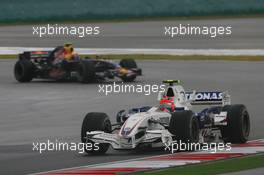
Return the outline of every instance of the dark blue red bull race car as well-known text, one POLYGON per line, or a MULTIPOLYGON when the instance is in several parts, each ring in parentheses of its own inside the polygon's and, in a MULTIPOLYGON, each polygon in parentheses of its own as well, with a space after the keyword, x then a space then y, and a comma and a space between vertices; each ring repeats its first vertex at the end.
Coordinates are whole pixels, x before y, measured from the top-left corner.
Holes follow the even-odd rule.
POLYGON ((116 77, 120 78, 125 82, 131 82, 135 80, 137 76, 143 75, 140 68, 138 68, 136 62, 132 59, 122 59, 118 64, 108 60, 96 58, 81 58, 76 54, 73 59, 67 60, 60 58, 58 53, 63 53, 63 46, 59 46, 52 51, 38 51, 26 52, 19 54, 19 58, 14 67, 14 76, 18 82, 29 82, 34 79, 46 79, 63 80, 78 81, 84 83, 88 83, 93 82, 96 80, 114 79, 116 77))

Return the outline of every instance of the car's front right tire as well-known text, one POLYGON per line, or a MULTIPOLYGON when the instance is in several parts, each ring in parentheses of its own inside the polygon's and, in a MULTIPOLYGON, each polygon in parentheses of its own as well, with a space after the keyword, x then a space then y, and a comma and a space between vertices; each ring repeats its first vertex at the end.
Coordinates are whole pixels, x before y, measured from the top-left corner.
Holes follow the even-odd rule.
MULTIPOLYGON (((134 59, 122 59, 119 64, 122 68, 131 69, 138 68, 137 64, 134 59)), ((137 76, 136 75, 127 77, 126 75, 120 78, 125 82, 133 82, 136 78, 137 76)))

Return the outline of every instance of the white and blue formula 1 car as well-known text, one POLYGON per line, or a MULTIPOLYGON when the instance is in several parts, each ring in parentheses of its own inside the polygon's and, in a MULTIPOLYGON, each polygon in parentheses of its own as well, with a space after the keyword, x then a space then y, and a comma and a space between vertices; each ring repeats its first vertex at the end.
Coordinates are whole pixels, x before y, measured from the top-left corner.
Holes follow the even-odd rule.
POLYGON ((113 149, 134 149, 143 146, 151 146, 153 147, 164 144, 168 145, 174 141, 179 141, 187 143, 207 143, 219 141, 234 143, 243 143, 247 141, 250 133, 250 120, 248 112, 245 106, 241 104, 231 105, 231 100, 230 95, 226 92, 186 92, 181 85, 179 80, 167 80, 162 82, 168 84, 165 91, 158 94, 159 105, 151 107, 147 106, 144 107, 131 109, 127 112, 124 110, 119 111, 117 115, 117 123, 112 125, 106 113, 91 112, 86 115, 83 121, 81 135, 81 139, 83 143, 98 143, 98 149, 94 149, 86 150, 87 153, 91 153, 102 154, 106 152, 111 144, 113 149), (208 107, 199 112, 192 111, 192 105, 208 105, 208 107))

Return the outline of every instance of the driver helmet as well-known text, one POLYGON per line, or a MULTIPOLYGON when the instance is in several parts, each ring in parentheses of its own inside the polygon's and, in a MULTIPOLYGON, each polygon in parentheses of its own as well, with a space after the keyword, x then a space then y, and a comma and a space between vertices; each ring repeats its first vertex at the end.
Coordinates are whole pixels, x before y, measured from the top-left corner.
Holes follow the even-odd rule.
POLYGON ((73 45, 72 43, 65 43, 64 46, 65 51, 68 53, 73 53, 74 50, 73 45))
POLYGON ((172 112, 176 110, 175 109, 174 101, 173 97, 171 97, 163 96, 163 97, 160 101, 159 108, 160 110, 168 112, 172 112))

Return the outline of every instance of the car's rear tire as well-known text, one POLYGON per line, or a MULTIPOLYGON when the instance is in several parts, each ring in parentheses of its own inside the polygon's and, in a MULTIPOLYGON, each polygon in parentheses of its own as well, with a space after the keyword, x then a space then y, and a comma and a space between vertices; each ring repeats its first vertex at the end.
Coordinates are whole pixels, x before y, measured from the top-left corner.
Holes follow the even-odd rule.
MULTIPOLYGON (((85 117, 82 124, 81 135, 81 141, 84 143, 89 143, 94 145, 95 143, 92 141, 85 138, 88 131, 103 131, 107 133, 109 133, 113 130, 112 129, 111 123, 107 114, 103 113, 98 113, 92 112, 94 113, 88 113, 85 117)), ((92 154, 104 154, 108 149, 110 145, 107 143, 102 143, 98 144, 99 149, 88 149, 90 150, 85 149, 86 152, 92 154)))
POLYGON ((134 59, 122 59, 119 64, 121 67, 129 69, 136 68, 137 68, 137 65, 134 59))
POLYGON ((174 112, 171 117, 169 127, 168 129, 170 133, 174 135, 176 140, 185 143, 198 143, 199 141, 199 125, 197 117, 195 117, 193 112, 191 111, 182 111, 178 112, 174 112))
POLYGON ((245 106, 241 104, 236 104, 238 105, 227 105, 223 107, 222 111, 226 111, 227 113, 227 126, 225 126, 221 127, 221 132, 223 139, 225 142, 238 143, 245 143, 248 139, 250 131, 250 118, 247 110, 245 106))
POLYGON ((78 71, 78 80, 83 83, 89 83, 94 81, 95 75, 95 70, 94 63, 90 61, 81 61, 80 64, 78 71))
POLYGON ((26 59, 21 60, 17 61, 14 67, 14 74, 17 81, 22 82, 29 82, 33 79, 34 75, 34 67, 32 63, 28 60, 26 59))

